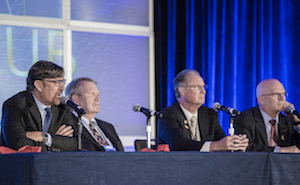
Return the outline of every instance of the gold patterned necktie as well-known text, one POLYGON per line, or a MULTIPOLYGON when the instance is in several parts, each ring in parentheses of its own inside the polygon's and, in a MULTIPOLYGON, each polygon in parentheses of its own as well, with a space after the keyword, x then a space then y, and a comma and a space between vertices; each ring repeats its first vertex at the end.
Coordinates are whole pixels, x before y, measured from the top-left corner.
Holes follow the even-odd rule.
POLYGON ((277 138, 276 131, 275 127, 276 121, 272 119, 271 121, 270 119, 269 123, 273 126, 271 128, 271 133, 270 144, 272 147, 277 146, 277 138))
POLYGON ((190 120, 190 128, 192 140, 195 140, 196 142, 197 138, 197 134, 196 130, 197 126, 196 128, 197 120, 195 116, 192 116, 190 120))
POLYGON ((92 132, 95 137, 97 142, 102 146, 104 145, 108 145, 107 141, 101 137, 101 136, 97 130, 95 128, 92 122, 90 121, 89 125, 92 132))

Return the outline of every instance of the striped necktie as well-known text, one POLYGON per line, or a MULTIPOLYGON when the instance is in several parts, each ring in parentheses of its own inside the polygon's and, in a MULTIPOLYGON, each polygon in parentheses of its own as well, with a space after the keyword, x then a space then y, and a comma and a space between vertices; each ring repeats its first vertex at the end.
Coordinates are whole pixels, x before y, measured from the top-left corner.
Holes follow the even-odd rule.
POLYGON ((50 107, 46 107, 45 109, 46 113, 45 119, 44 121, 43 132, 46 133, 47 133, 51 123, 52 117, 51 109, 50 107))

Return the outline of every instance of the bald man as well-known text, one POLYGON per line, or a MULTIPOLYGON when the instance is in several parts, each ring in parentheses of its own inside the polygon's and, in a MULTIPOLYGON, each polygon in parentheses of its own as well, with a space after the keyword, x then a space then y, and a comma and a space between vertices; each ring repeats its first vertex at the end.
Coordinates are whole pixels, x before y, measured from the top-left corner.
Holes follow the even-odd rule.
POLYGON ((299 153, 300 151, 295 145, 296 141, 296 133, 294 129, 292 120, 288 117, 279 112, 284 111, 287 106, 292 104, 286 101, 286 97, 287 93, 281 82, 276 79, 267 79, 260 82, 257 86, 256 90, 256 94, 258 106, 245 111, 241 113, 241 115, 237 116, 235 120, 235 127, 236 133, 242 134, 246 134, 250 140, 249 147, 246 149, 249 151, 267 151, 272 152, 295 153, 299 153))

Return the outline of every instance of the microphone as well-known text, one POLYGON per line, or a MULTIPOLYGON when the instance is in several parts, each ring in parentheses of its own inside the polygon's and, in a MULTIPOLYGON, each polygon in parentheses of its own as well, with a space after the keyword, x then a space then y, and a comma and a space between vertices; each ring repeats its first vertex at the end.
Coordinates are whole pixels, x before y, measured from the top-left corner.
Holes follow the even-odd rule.
POLYGON ((213 106, 213 108, 215 111, 220 110, 221 110, 231 115, 236 114, 234 115, 239 115, 240 113, 241 112, 237 110, 230 107, 222 106, 219 102, 215 102, 213 106))
POLYGON ((157 111, 148 109, 143 107, 139 106, 139 104, 136 104, 132 107, 133 111, 137 112, 141 112, 143 113, 148 117, 152 116, 156 116, 157 114, 161 119, 163 116, 163 114, 157 111))
POLYGON ((83 108, 73 102, 66 96, 61 96, 61 97, 60 99, 62 104, 65 104, 69 106, 77 112, 80 116, 85 114, 86 112, 83 108))
POLYGON ((299 112, 296 111, 294 106, 292 105, 290 105, 286 107, 285 110, 286 112, 291 113, 295 115, 299 118, 300 118, 300 116, 299 112))

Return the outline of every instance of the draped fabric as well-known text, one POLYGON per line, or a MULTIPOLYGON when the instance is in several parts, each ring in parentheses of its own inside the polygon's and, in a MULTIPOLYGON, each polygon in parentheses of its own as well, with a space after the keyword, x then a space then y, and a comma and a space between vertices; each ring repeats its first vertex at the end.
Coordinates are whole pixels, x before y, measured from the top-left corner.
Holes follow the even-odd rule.
MULTIPOLYGON (((198 70, 208 86, 205 106, 211 107, 216 101, 223 105, 232 107, 242 111, 257 105, 256 98, 256 85, 262 80, 268 78, 276 78, 282 82, 288 94, 287 100, 293 103, 296 107, 300 106, 299 91, 300 81, 298 75, 300 67, 300 0, 294 0, 172 0, 155 0, 155 7, 156 78, 156 105, 158 110, 170 105, 175 101, 173 86, 173 80, 177 73, 184 69, 194 69, 198 70)), ((229 123, 229 116, 219 112, 220 123, 226 133, 229 123)))

